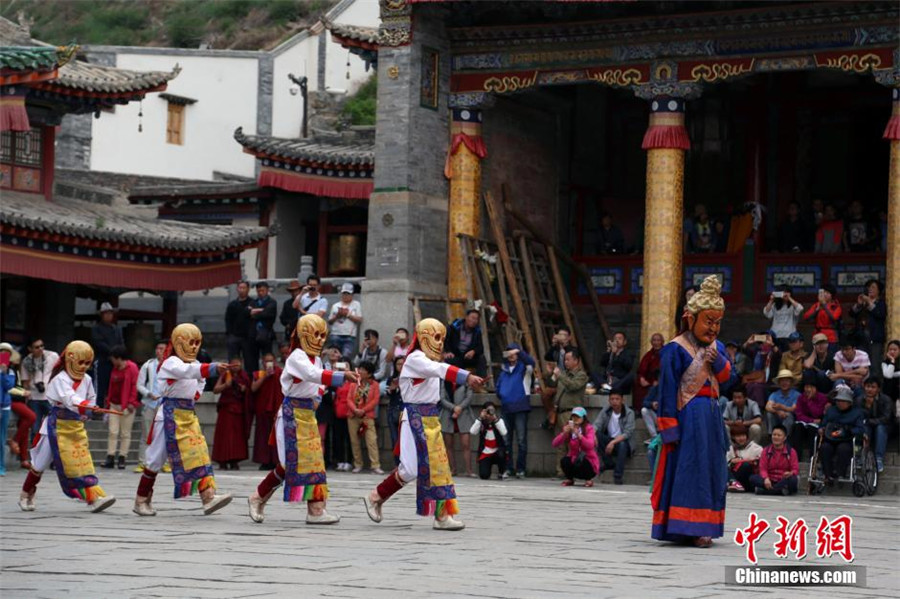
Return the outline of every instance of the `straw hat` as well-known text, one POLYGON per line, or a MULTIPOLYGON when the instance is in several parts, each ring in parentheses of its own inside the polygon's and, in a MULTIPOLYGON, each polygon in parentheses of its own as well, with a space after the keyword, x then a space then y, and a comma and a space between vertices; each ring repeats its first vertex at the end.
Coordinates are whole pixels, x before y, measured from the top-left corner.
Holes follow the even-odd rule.
POLYGON ((788 369, 781 369, 775 378, 776 381, 786 378, 794 379, 794 375, 792 371, 788 369))
POLYGON ((21 355, 14 349, 12 345, 6 342, 2 342, 4 343, 0 343, 0 351, 6 351, 10 353, 10 363, 17 364, 21 362, 21 355))

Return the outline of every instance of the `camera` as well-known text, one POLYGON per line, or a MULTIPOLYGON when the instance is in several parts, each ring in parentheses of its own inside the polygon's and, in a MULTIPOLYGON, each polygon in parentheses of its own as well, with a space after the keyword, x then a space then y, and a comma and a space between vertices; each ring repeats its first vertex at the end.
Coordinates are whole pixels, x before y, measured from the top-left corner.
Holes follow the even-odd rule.
POLYGON ((494 416, 496 415, 496 411, 494 407, 495 406, 489 406, 485 408, 486 414, 490 416, 494 416))
POLYGON ((36 390, 40 393, 44 393, 45 391, 45 384, 42 382, 36 382, 35 385, 36 390))
POLYGON ((784 297, 784 292, 782 291, 777 291, 773 292, 773 297, 776 298, 780 299, 784 297))

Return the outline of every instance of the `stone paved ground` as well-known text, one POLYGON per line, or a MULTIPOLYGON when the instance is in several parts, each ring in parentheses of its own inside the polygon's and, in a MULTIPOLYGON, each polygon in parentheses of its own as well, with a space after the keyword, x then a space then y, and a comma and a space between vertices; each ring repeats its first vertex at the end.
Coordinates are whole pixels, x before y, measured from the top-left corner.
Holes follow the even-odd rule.
MULTIPOLYGON (((460 479, 457 484, 466 531, 458 533, 432 531, 428 520, 414 516, 414 489, 403 489, 385 509, 386 520, 378 526, 366 518, 360 498, 378 478, 371 475, 330 474, 332 493, 331 510, 344 517, 340 525, 320 528, 303 525, 303 507, 272 502, 264 525, 253 524, 246 515, 246 499, 260 477, 256 470, 219 474, 220 487, 237 495, 233 503, 215 516, 203 517, 197 498, 175 503, 170 479, 161 475, 157 488, 157 517, 140 519, 129 511, 138 476, 127 471, 100 474, 103 486, 121 500, 105 514, 88 514, 83 506, 62 496, 52 472, 47 473, 38 494, 38 511, 24 514, 14 505, 24 475, 19 470, 0 479, 1 591, 2 597, 354 597, 399 599, 406 597, 499 597, 522 598, 569 597, 712 597, 737 593, 737 588, 724 585, 724 565, 745 565, 743 550, 731 541, 735 528, 745 525, 751 508, 773 522, 778 514, 815 523, 822 514, 832 518, 844 513, 854 516, 853 541, 857 564, 868 567, 868 587, 835 590, 741 589, 741 594, 809 597, 838 592, 843 597, 900 597, 898 542, 900 535, 900 503, 896 496, 876 496, 859 500, 846 493, 828 497, 768 498, 730 495, 725 537, 711 549, 673 547, 650 540, 648 494, 642 486, 563 488, 549 479, 503 482, 460 479)), ((772 531, 760 547, 761 565, 783 563, 772 554, 772 531)), ((840 559, 806 558, 808 564, 839 565, 840 559)), ((814 554, 815 536, 812 530, 807 537, 814 554)))

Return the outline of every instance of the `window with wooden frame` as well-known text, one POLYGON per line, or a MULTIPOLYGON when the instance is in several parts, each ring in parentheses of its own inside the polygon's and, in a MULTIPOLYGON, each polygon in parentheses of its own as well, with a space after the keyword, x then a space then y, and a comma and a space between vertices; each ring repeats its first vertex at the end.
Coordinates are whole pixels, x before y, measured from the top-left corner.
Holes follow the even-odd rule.
MULTIPOLYGON (((0 188, 35 193, 40 193, 44 192, 45 183, 43 179, 44 166, 43 130, 39 127, 33 127, 28 131, 5 131, 0 134, 0 188)), ((52 164, 48 167, 52 170, 52 164)))
POLYGON ((172 102, 168 102, 168 112, 166 136, 166 142, 171 144, 180 145, 184 145, 184 113, 185 105, 172 102))

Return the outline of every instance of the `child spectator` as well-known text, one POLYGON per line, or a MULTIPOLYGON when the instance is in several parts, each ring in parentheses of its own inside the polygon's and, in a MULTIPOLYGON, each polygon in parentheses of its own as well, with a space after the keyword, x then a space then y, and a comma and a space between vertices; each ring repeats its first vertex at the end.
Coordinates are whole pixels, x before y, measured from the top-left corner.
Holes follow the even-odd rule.
POLYGON ((527 451, 527 423, 530 410, 530 393, 535 360, 516 343, 510 343, 503 354, 504 358, 497 384, 496 394, 500 400, 505 428, 508 432, 506 438, 508 445, 506 474, 511 477, 514 473, 518 478, 525 478, 527 451), (513 453, 513 436, 519 445, 514 470, 513 453))
POLYGON ((765 448, 761 454, 759 466, 759 474, 755 474, 750 477, 750 481, 754 488, 756 493, 766 495, 776 494, 791 495, 797 493, 799 482, 799 465, 796 451, 786 443, 787 434, 786 428, 780 424, 771 429, 772 444, 765 448))
POLYGON ((557 448, 568 444, 568 453, 560 460, 560 466, 565 476, 561 486, 573 486, 576 478, 586 480, 584 487, 592 487, 594 477, 598 474, 600 464, 596 449, 596 437, 594 428, 586 421, 587 411, 580 405, 571 410, 571 418, 563 427, 560 433, 552 440, 552 446, 557 448))
POLYGON ((754 489, 750 478, 759 472, 759 461, 763 450, 761 446, 752 440, 748 440, 747 427, 742 423, 735 423, 730 430, 730 435, 732 442, 726 455, 729 472, 729 480, 728 490, 738 492, 748 491, 754 489))
POLYGON ((504 439, 507 435, 507 429, 503 419, 498 418, 494 404, 488 400, 484 405, 477 420, 473 424, 469 431, 470 435, 479 435, 478 466, 478 476, 483 480, 489 479, 494 465, 498 468, 498 478, 505 480, 510 477, 506 469, 506 456, 504 439))

